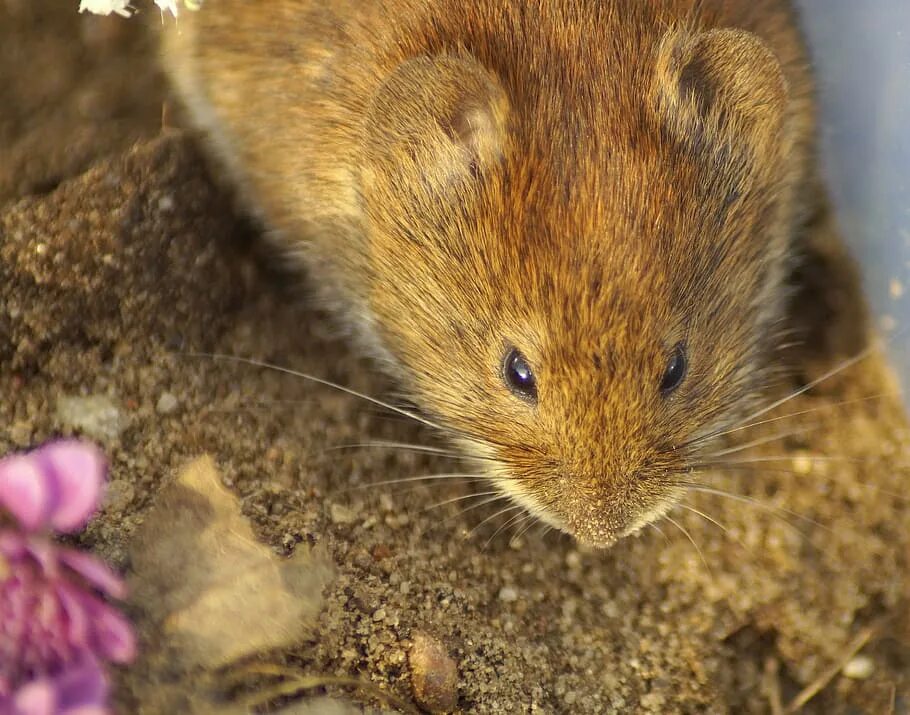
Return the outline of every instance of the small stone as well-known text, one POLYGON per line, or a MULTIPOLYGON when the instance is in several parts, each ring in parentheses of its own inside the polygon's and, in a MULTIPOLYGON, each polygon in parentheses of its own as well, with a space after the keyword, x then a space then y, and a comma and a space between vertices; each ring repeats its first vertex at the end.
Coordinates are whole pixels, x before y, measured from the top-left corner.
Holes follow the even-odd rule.
POLYGON ((516 589, 510 586, 505 586, 500 589, 498 596, 499 600, 500 600, 506 603, 510 603, 516 601, 518 598, 518 593, 516 589))
POLYGON ((800 453, 793 457, 793 463, 792 461, 794 471, 798 474, 802 474, 803 475, 808 474, 812 471, 813 461, 809 455, 804 453, 800 453))
POLYGON ((447 713, 453 711, 457 705, 458 671, 456 662, 452 659, 443 644, 433 637, 421 632, 415 632, 412 637, 412 644, 409 654, 412 688, 415 699, 424 709, 431 713, 447 713))
POLYGON ((32 426, 28 421, 22 420, 13 423, 9 429, 9 436, 14 445, 18 447, 26 447, 30 445, 32 436, 32 426))
POLYGON ((354 522, 356 518, 356 515, 354 511, 340 504, 334 503, 330 505, 330 518, 333 524, 349 524, 354 522))
POLYGON ((665 711, 666 699, 664 695, 660 693, 652 693, 654 692, 643 695, 640 701, 643 710, 647 712, 661 712, 665 711))
POLYGON ((869 656, 863 655, 857 655, 846 663, 843 669, 843 675, 850 679, 863 680, 868 679, 874 673, 874 661, 869 656))
POLYGON ((387 544, 381 543, 373 547, 372 552, 373 559, 376 561, 381 561, 387 559, 392 555, 392 551, 387 544))
POLYGON ((379 622, 384 620, 386 616, 386 612, 384 608, 380 608, 375 611, 372 616, 372 620, 375 622, 379 622))
POLYGON ((569 551, 565 558, 565 561, 568 568, 574 570, 578 569, 581 565, 581 555, 577 550, 573 550, 569 551))
POLYGON ((121 411, 110 397, 103 395, 91 395, 89 396, 63 396, 58 399, 56 411, 56 419, 64 426, 78 430, 87 436, 104 441, 115 441, 126 426, 126 420, 121 411))
POLYGON ((166 415, 174 412, 178 406, 178 400, 174 395, 168 392, 164 392, 160 396, 156 404, 156 411, 160 414, 166 415))

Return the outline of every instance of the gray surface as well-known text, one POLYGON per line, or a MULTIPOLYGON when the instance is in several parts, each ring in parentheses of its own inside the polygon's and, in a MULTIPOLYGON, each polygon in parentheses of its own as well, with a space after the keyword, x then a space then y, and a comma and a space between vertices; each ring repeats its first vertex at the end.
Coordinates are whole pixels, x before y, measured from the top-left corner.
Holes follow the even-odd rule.
POLYGON ((818 70, 822 121, 822 146, 824 166, 845 238, 862 266, 865 288, 881 328, 891 335, 890 350, 904 388, 910 387, 910 0, 797 0, 818 70))

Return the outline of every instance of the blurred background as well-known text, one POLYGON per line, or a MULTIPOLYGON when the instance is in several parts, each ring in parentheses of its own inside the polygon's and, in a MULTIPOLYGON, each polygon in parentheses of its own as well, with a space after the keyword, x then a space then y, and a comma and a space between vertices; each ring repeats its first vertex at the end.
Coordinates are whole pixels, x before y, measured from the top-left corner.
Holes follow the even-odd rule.
MULTIPOLYGON (((823 164, 845 239, 861 264, 864 286, 882 332, 891 337, 889 348, 905 391, 910 382, 910 0, 796 0, 803 13, 803 23, 817 68, 821 109, 821 143, 823 164)), ((910 404, 910 395, 905 394, 905 403, 910 404)))

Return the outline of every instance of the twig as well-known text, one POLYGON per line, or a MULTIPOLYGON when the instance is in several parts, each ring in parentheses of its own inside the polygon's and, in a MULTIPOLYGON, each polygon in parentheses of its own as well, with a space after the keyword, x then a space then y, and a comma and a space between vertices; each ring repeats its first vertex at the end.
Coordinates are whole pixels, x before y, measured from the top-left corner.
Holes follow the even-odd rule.
POLYGON ((784 715, 779 676, 779 663, 777 659, 771 656, 765 660, 764 675, 764 685, 765 693, 769 703, 771 715, 784 715))
POLYGON ((389 704, 404 713, 417 715, 419 711, 412 705, 393 694, 382 689, 372 682, 350 677, 343 677, 327 675, 306 675, 294 669, 274 664, 262 664, 254 663, 243 667, 233 675, 264 675, 284 678, 286 681, 262 689, 255 693, 244 702, 249 707, 256 707, 264 705, 279 697, 296 695, 305 690, 329 686, 350 688, 389 704))
POLYGON ((848 645, 844 653, 833 665, 826 669, 814 680, 792 699, 784 711, 788 715, 798 712, 806 703, 814 697, 828 685, 851 659, 880 631, 886 620, 882 618, 861 630, 857 635, 848 645))

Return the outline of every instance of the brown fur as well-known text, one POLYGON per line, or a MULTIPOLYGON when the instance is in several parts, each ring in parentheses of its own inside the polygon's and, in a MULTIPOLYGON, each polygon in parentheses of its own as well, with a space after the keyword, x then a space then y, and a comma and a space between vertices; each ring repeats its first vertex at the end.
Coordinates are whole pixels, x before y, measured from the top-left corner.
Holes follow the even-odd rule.
POLYGON ((759 391, 783 307, 785 275, 812 179, 810 145, 813 132, 810 79, 793 14, 786 0, 477 0, 207 0, 202 12, 185 15, 166 45, 166 63, 184 99, 250 204, 314 274, 327 298, 400 379, 423 409, 471 453, 494 460, 490 478, 536 515, 590 543, 605 545, 664 513, 683 492, 678 483, 699 458, 686 443, 739 417, 759 391), (538 405, 514 397, 501 381, 505 346, 518 346, 538 376, 538 405), (678 392, 664 398, 658 388, 669 355, 680 340, 687 343, 690 370, 678 392))

